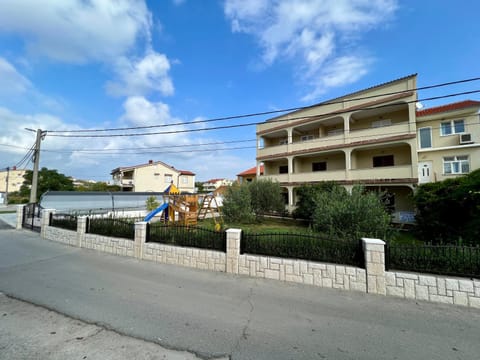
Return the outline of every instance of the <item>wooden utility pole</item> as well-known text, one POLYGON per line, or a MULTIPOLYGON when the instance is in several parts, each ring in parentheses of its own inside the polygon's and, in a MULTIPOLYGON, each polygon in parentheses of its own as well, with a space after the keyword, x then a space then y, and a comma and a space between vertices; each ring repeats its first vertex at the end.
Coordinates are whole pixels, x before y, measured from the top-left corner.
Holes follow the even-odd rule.
POLYGON ((41 129, 37 129, 35 148, 33 156, 34 164, 32 182, 30 194, 30 203, 36 203, 37 199, 38 177, 39 166, 40 156, 40 146, 42 138, 44 133, 41 129))

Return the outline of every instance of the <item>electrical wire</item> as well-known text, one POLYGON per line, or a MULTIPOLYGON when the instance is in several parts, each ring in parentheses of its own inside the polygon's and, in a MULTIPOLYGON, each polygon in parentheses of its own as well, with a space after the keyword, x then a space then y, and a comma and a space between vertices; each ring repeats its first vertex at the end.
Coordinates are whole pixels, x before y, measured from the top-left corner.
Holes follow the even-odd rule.
MULTIPOLYGON (((191 129, 176 130, 155 132, 141 133, 112 134, 92 135, 55 134, 56 133, 48 135, 53 137, 78 138, 93 138, 116 137, 130 137, 139 136, 162 135, 207 131, 227 129, 237 128, 258 125, 266 122, 255 122, 243 124, 239 124, 220 126, 207 128, 191 129)), ((268 120, 268 123, 285 122, 294 120, 314 118, 345 114, 353 111, 350 109, 337 111, 329 112, 306 116, 291 117, 284 119, 276 119, 268 120)), ((445 95, 438 96, 402 102, 401 104, 415 103, 421 101, 429 101, 464 95, 468 95, 478 93, 480 93, 480 90, 474 90, 470 91, 467 91, 445 95)), ((399 103, 395 104, 388 104, 370 107, 363 107, 355 108, 355 111, 368 110, 375 110, 399 105, 399 103)))
MULTIPOLYGON (((260 112, 222 117, 203 120, 196 120, 188 122, 184 122, 165 124, 142 126, 118 128, 95 129, 75 130, 47 130, 48 133, 86 133, 95 132, 118 131, 133 130, 159 128, 165 127, 187 125, 213 122, 260 116, 289 112, 311 108, 317 106, 323 106, 341 103, 345 101, 344 99, 340 100, 335 100, 334 100, 306 106, 260 112)), ((472 78, 420 87, 412 89, 385 93, 355 98, 349 98, 348 101, 357 101, 370 99, 374 98, 399 94, 409 91, 418 91, 441 87, 449 86, 459 84, 476 81, 480 80, 480 77, 476 77, 472 78)), ((369 89, 365 89, 358 92, 362 92, 369 89)))

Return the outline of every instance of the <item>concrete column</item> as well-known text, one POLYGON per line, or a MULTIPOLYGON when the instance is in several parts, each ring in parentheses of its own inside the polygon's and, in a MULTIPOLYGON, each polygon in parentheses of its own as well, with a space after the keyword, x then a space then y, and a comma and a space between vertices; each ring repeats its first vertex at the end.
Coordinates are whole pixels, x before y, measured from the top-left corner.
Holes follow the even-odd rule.
POLYGON ((385 242, 379 239, 362 238, 365 259, 365 263, 367 286, 367 293, 386 295, 385 270, 385 242))
POLYGON ((51 225, 50 224, 50 218, 51 214, 55 213, 55 210, 53 209, 44 209, 42 210, 41 219, 41 230, 40 234, 41 238, 45 239, 46 237, 46 232, 47 226, 51 225))
POLYGON ((80 248, 84 246, 86 233, 87 231, 87 225, 88 217, 86 216, 78 216, 77 221, 77 246, 80 247, 80 248))
POLYGON ((350 129, 349 116, 343 115, 342 115, 344 122, 344 137, 347 138, 348 138, 350 133, 350 129))
POLYGON ((344 151, 345 159, 345 177, 347 180, 350 179, 350 172, 352 168, 352 163, 351 159, 352 151, 351 149, 346 149, 342 151, 344 151))
POLYGON ((291 144, 293 141, 293 130, 292 128, 288 128, 287 131, 287 140, 288 144, 291 144))
POLYGON ((21 230, 22 229, 23 219, 23 214, 25 205, 17 205, 16 212, 16 228, 17 230, 21 230))
POLYGON ((294 172, 293 157, 294 156, 289 156, 288 158, 287 156, 288 166, 288 174, 292 174, 294 172))
POLYGON ((241 229, 229 229, 225 231, 227 235, 226 244, 226 272, 228 273, 239 274, 239 261, 240 251, 241 233, 241 229))
POLYGON ((289 186, 287 187, 288 193, 288 203, 289 207, 293 207, 294 205, 294 188, 293 186, 289 186))
POLYGON ((134 247, 135 249, 134 256, 139 259, 143 259, 144 244, 146 243, 147 231, 147 222, 136 222, 135 225, 135 243, 134 247))

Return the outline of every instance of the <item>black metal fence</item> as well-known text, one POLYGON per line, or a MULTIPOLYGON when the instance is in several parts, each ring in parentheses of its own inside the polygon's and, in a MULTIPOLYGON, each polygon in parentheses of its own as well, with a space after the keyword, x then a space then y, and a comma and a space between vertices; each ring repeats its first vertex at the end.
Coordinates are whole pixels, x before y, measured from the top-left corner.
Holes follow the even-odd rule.
POLYGON ((59 213, 50 213, 49 225, 53 227, 57 227, 63 229, 76 231, 77 229, 78 218, 76 215, 59 213))
POLYGON ((424 245, 420 246, 392 245, 386 245, 385 257, 387 270, 401 270, 446 275, 469 277, 480 277, 480 247, 474 247, 447 245, 424 245))
POLYGON ((242 233, 241 249, 241 253, 253 254, 287 258, 300 259, 349 265, 360 267, 364 268, 364 257, 361 242, 351 241, 332 240, 319 234, 302 234, 288 233, 260 234, 242 233))
POLYGON ((41 231, 41 224, 42 208, 39 204, 35 203, 28 203, 23 208, 23 216, 22 227, 28 229, 39 232, 41 231))
POLYGON ((188 226, 159 223, 147 224, 147 237, 146 242, 155 242, 184 247, 190 247, 214 250, 226 252, 226 231, 219 232, 204 228, 195 226, 188 226))
POLYGON ((134 240, 135 236, 135 223, 136 219, 130 218, 98 218, 92 217, 87 219, 87 227, 86 232, 88 233, 101 235, 106 236, 124 238, 134 240))

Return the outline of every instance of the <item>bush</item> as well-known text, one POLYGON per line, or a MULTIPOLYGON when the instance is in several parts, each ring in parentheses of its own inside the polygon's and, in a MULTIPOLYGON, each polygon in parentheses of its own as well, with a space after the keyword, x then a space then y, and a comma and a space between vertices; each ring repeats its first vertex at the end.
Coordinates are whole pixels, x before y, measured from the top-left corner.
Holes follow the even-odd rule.
POLYGON ((317 195, 323 192, 332 190, 332 188, 336 186, 334 182, 323 182, 323 183, 311 185, 303 185, 297 189, 296 193, 298 198, 298 201, 296 205, 296 208, 293 212, 293 217, 295 218, 302 219, 308 221, 310 225, 313 224, 314 213, 316 208, 316 204, 315 199, 317 195))
POLYGON ((475 245, 480 243, 480 170, 477 170, 465 176, 453 179, 448 179, 440 182, 424 184, 418 187, 414 197, 416 211, 417 236, 421 239, 436 244, 464 244, 475 245))
POLYGON ((249 223, 253 221, 255 217, 251 207, 251 197, 250 192, 248 188, 248 184, 246 183, 239 185, 234 185, 228 188, 224 196, 222 212, 224 217, 227 222, 238 222, 249 223))
POLYGON ((355 186, 350 195, 342 186, 336 185, 332 185, 331 190, 318 193, 315 198, 315 209, 313 217, 313 226, 316 231, 323 232, 336 237, 348 240, 356 240, 362 237, 368 237, 385 238, 390 224, 390 217, 386 211, 379 195, 371 192, 365 193, 363 187, 359 186, 355 186))
POLYGON ((147 211, 152 211, 159 207, 160 205, 160 204, 155 196, 151 196, 147 198, 146 203, 146 207, 147 211))

